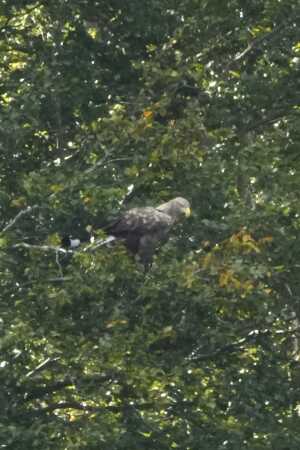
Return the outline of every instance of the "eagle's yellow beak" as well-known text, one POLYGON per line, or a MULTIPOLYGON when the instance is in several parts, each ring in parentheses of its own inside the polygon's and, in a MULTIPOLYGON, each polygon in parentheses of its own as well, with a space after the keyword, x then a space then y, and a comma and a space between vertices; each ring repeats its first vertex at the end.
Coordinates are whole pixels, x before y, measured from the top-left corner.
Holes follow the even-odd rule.
POLYGON ((189 208, 185 208, 184 212, 186 217, 186 218, 190 217, 191 213, 191 209, 189 208))

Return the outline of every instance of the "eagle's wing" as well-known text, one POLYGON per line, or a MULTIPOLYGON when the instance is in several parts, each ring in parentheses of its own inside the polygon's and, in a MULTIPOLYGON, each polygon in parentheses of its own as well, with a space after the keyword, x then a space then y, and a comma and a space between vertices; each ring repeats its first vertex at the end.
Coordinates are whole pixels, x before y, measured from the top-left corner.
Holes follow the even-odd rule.
POLYGON ((143 208, 133 208, 122 215, 115 223, 108 227, 106 231, 111 234, 118 237, 125 237, 130 234, 134 234, 138 236, 142 236, 146 234, 156 234, 156 233, 164 235, 170 228, 173 222, 172 218, 169 215, 159 211, 155 208, 151 207, 147 207, 143 208))

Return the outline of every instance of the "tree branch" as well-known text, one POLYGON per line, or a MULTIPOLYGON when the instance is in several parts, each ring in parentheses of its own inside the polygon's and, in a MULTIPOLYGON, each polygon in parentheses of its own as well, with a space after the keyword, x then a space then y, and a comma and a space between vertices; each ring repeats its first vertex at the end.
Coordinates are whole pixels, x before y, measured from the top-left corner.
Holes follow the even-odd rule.
POLYGON ((77 379, 70 377, 66 377, 65 379, 51 383, 46 383, 44 379, 35 379, 35 383, 34 387, 28 386, 27 387, 27 383, 23 383, 20 387, 20 391, 24 393, 24 401, 29 402, 27 401, 37 400, 46 395, 51 394, 60 390, 64 389, 65 387, 76 386, 83 384, 92 382, 103 383, 109 381, 113 379, 120 378, 121 374, 119 373, 95 373, 97 374, 87 375, 79 379, 77 379))
POLYGON ((273 334, 277 335, 292 335, 300 331, 300 327, 298 328, 293 328, 286 330, 282 330, 272 331, 271 329, 259 330, 253 330, 248 333, 248 335, 236 341, 217 348, 211 352, 202 354, 198 352, 199 348, 194 350, 186 359, 188 361, 200 361, 209 360, 226 353, 231 353, 243 351, 245 348, 244 344, 251 342, 256 342, 260 337, 269 336, 273 334))
POLYGON ((1 232, 2 233, 4 233, 14 226, 17 221, 22 217, 30 213, 39 207, 38 205, 32 205, 34 206, 29 206, 25 209, 20 211, 14 218, 10 220, 6 226, 5 226, 1 232))
POLYGON ((89 405, 84 403, 85 402, 69 401, 62 401, 62 402, 50 404, 46 407, 43 408, 36 412, 41 413, 50 413, 56 410, 67 409, 79 410, 89 412, 104 412, 108 410, 116 412, 120 411, 121 407, 119 406, 110 406, 102 407, 89 405))
POLYGON ((23 242, 12 245, 12 248, 19 248, 34 249, 44 251, 52 251, 56 253, 72 254, 75 252, 71 250, 67 250, 63 248, 56 246, 43 245, 29 244, 23 242))
POLYGON ((268 125, 272 124, 285 117, 293 114, 297 115, 297 111, 296 110, 290 108, 296 106, 295 104, 292 104, 286 107, 290 109, 283 109, 275 111, 268 117, 259 120, 251 124, 243 130, 241 131, 245 131, 248 132, 253 131, 261 127, 261 126, 268 125))
POLYGON ((37 366, 32 370, 25 375, 26 378, 31 377, 37 373, 48 368, 54 364, 52 363, 54 363, 60 359, 60 357, 51 358, 49 357, 37 366))
POLYGON ((41 4, 40 2, 35 5, 26 9, 25 7, 25 11, 20 14, 17 14, 14 16, 7 17, 7 18, 4 25, 0 28, 0 33, 4 31, 8 26, 11 21, 16 19, 17 20, 29 14, 30 14, 36 9, 42 6, 42 2, 41 4))
MULTIPOLYGON (((29 244, 24 242, 18 243, 13 245, 12 248, 19 248, 34 249, 42 251, 52 251, 56 253, 72 254, 77 253, 92 252, 96 250, 96 249, 116 240, 115 236, 109 236, 104 239, 99 239, 92 243, 87 245, 86 247, 81 250, 75 250, 65 249, 61 247, 56 246, 44 245, 29 244)), ((59 280, 61 281, 63 278, 62 274, 59 280)), ((57 279, 53 280, 57 282, 57 279)))
POLYGON ((92 252, 96 250, 96 249, 116 240, 117 238, 113 236, 108 236, 107 238, 103 239, 96 240, 96 241, 86 246, 83 250, 83 252, 92 252))
POLYGON ((298 18, 292 17, 290 19, 286 21, 282 24, 277 26, 273 30, 266 34, 262 36, 260 36, 256 38, 251 42, 248 45, 243 51, 235 55, 235 56, 231 62, 227 65, 227 70, 230 69, 232 65, 238 61, 240 61, 246 57, 251 51, 259 47, 262 43, 271 39, 275 35, 276 35, 282 30, 288 27, 289 27, 291 22, 296 20, 298 18))
POLYGON ((104 413, 108 411, 116 413, 123 411, 125 408, 130 409, 135 411, 139 410, 152 409, 155 407, 155 403, 147 403, 135 404, 125 405, 127 404, 113 405, 99 406, 86 404, 85 402, 81 402, 73 400, 68 401, 64 401, 57 403, 53 403, 43 408, 33 411, 34 415, 46 413, 50 413, 56 410, 70 409, 88 412, 92 413, 97 412, 102 412, 104 413))
POLYGON ((126 161, 132 160, 132 158, 127 157, 111 159, 109 160, 105 159, 108 157, 104 157, 96 163, 91 167, 85 170, 84 173, 84 174, 88 174, 92 172, 99 167, 111 164, 115 162, 126 161))

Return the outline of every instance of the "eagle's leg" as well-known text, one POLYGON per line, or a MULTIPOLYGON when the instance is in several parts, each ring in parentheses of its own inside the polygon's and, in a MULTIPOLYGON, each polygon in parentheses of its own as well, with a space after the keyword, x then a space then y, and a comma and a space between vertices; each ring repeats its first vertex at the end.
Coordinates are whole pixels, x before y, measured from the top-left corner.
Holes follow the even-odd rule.
POLYGON ((158 243, 158 240, 156 235, 145 235, 140 238, 138 252, 137 254, 139 259, 143 265, 146 273, 151 267, 154 253, 155 253, 156 247, 158 243))

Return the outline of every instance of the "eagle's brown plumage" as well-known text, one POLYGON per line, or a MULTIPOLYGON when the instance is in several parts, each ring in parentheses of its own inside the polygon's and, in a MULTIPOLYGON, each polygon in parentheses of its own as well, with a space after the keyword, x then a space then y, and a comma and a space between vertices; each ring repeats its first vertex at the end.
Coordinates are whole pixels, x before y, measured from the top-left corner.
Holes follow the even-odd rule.
POLYGON ((167 240, 169 232, 172 226, 184 217, 190 216, 190 205, 188 201, 182 197, 178 197, 157 207, 149 207, 133 208, 124 213, 121 218, 105 229, 109 234, 123 240, 128 249, 134 254, 136 254, 144 265, 148 265, 151 261, 153 255, 158 245, 167 240))

